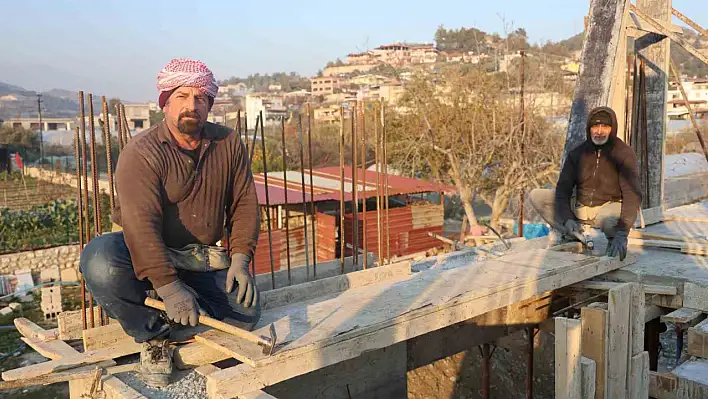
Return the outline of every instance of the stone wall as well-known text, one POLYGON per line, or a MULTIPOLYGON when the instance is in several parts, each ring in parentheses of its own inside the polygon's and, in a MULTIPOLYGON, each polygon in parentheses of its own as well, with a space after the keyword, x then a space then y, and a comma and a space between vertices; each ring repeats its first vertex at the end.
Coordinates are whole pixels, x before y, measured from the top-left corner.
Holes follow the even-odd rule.
POLYGON ((28 269, 37 274, 39 274, 41 270, 59 266, 61 273, 61 277, 62 281, 78 281, 78 270, 80 250, 78 245, 65 245, 51 248, 0 255, 0 274, 11 274, 17 270, 28 269))

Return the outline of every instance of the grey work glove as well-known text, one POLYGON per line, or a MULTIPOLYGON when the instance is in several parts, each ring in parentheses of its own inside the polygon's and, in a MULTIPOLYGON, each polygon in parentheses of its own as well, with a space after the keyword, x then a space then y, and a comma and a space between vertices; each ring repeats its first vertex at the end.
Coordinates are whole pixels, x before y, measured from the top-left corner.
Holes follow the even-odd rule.
POLYGON ((564 224, 566 231, 566 235, 576 238, 582 242, 584 241, 583 233, 580 225, 577 221, 572 219, 568 219, 564 224))
POLYGON ((178 280, 174 282, 155 289, 165 304, 168 318, 183 325, 197 326, 198 322, 198 304, 194 295, 182 281, 178 280))
POLYGON ((254 279, 249 272, 249 266, 251 259, 248 255, 236 253, 231 256, 231 264, 228 271, 225 288, 227 293, 231 293, 234 287, 234 280, 238 285, 237 299, 237 303, 242 304, 247 308, 257 305, 258 297, 258 293, 254 279))
POLYGON ((622 231, 618 231, 613 239, 608 244, 606 255, 612 257, 617 257, 619 254, 620 261, 623 261, 626 257, 627 253, 628 239, 628 232, 622 231))

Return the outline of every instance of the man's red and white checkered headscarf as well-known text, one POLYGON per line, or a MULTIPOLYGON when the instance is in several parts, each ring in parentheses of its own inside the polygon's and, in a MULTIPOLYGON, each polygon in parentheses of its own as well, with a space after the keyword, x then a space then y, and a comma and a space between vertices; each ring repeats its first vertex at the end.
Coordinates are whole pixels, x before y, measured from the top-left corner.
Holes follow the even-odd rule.
POLYGON ((160 107, 163 107, 170 93, 179 87, 194 87, 213 99, 217 95, 218 89, 214 76, 207 66, 202 61, 186 58, 177 58, 170 61, 157 75, 157 88, 160 92, 160 107))

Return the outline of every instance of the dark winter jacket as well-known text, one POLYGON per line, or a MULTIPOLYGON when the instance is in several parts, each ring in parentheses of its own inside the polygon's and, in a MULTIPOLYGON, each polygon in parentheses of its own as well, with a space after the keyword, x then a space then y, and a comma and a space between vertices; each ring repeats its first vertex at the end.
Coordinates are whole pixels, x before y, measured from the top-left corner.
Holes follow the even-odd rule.
POLYGON ((617 122, 616 115, 613 110, 607 107, 599 107, 592 110, 588 116, 588 121, 592 120, 594 115, 600 112, 608 112, 612 120, 612 128, 610 136, 607 142, 599 146, 593 143, 590 134, 590 124, 586 128, 587 138, 585 142, 570 151, 561 171, 557 185, 555 198, 556 208, 556 214, 560 223, 570 219, 576 219, 569 202, 576 188, 576 199, 580 204, 588 206, 599 206, 609 202, 622 202, 621 213, 618 230, 629 231, 634 224, 641 204, 641 197, 638 176, 638 166, 636 156, 633 149, 617 138, 617 122))

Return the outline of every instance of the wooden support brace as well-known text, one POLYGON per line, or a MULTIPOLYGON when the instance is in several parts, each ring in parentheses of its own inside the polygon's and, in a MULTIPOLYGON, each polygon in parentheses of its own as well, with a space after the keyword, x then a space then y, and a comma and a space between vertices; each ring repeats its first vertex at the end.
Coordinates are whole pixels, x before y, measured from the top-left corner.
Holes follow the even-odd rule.
POLYGON ((581 324, 580 320, 557 317, 555 320, 555 332, 556 336, 555 349, 555 394, 556 398, 578 399, 582 397, 581 345, 581 324))
POLYGON ((649 352, 644 351, 632 357, 630 364, 630 370, 628 378, 628 399, 645 399, 649 397, 649 352))
POLYGON ((590 306, 581 308, 581 346, 582 356, 595 362, 596 373, 595 374, 595 390, 594 399, 606 399, 607 373, 607 360, 609 347, 608 336, 608 310, 590 306))
MULTIPOLYGON (((578 288, 596 290, 609 290, 617 287, 625 283, 618 282, 600 281, 587 280, 573 285, 572 288, 578 288)), ((677 295, 677 289, 675 286, 642 284, 645 294, 673 295, 677 295)))
POLYGON ((594 361, 583 356, 581 356, 581 375, 582 383, 581 394, 581 398, 586 399, 594 399, 596 396, 596 365, 594 361))
POLYGON ((608 337, 609 343, 608 360, 607 383, 607 393, 606 398, 619 399, 626 398, 627 388, 628 361, 631 350, 630 343, 631 324, 630 321, 630 311, 632 300, 632 285, 637 283, 628 283, 610 290, 608 296, 608 314, 609 326, 608 337))

